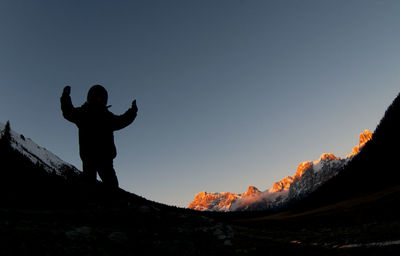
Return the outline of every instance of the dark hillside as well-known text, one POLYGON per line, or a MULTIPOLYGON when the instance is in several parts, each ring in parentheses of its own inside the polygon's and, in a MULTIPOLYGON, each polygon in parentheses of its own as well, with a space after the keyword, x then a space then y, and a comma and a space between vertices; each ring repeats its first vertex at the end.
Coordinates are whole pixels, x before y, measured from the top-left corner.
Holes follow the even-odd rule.
MULTIPOLYGON (((55 207, 71 205, 73 198, 79 198, 76 192, 77 190, 72 184, 74 182, 69 182, 60 176, 54 175, 47 172, 38 164, 34 164, 27 158, 14 149, 2 138, 0 141, 0 191, 1 201, 0 203, 2 207, 42 207, 48 205, 55 207)), ((70 180, 75 180, 71 175, 70 180)))
POLYGON ((63 170, 64 176, 59 175, 46 171, 41 164, 35 164, 20 152, 12 148, 6 139, 0 138, 0 207, 27 208, 45 208, 49 209, 66 208, 82 208, 103 206, 114 203, 116 204, 127 205, 135 203, 155 203, 120 189, 116 195, 111 198, 100 182, 93 186, 81 182, 80 174, 73 171, 63 170))

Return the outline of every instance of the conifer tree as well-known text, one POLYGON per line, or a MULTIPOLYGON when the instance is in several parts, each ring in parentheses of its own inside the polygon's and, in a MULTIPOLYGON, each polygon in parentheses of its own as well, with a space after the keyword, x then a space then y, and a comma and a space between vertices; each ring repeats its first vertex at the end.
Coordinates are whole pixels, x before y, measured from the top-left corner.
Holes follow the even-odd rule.
POLYGON ((1 139, 3 143, 10 144, 11 142, 11 136, 10 127, 10 123, 8 120, 3 131, 2 130, 1 139))

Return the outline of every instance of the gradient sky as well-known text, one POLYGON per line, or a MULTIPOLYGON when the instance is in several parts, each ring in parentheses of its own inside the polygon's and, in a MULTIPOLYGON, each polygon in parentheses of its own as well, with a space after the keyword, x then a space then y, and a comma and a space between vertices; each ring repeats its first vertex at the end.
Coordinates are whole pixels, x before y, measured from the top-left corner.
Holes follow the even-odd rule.
POLYGON ((318 159, 321 154, 328 152, 344 158, 358 142, 358 134, 365 129, 374 130, 385 111, 400 90, 400 1, 370 1, 366 0, 306 1, 186 1, 81 1, 40 1, 0 0, 0 123, 10 120, 12 129, 25 135, 80 169, 77 128, 62 117, 58 100, 65 85, 72 86, 72 100, 75 106, 83 105, 88 89, 96 83, 108 88, 110 109, 115 114, 122 114, 136 98, 139 109, 138 117, 132 125, 115 134, 118 155, 114 162, 121 188, 153 200, 172 205, 187 206, 198 191, 244 193, 251 184, 265 191, 276 181, 293 174, 301 161, 318 159))

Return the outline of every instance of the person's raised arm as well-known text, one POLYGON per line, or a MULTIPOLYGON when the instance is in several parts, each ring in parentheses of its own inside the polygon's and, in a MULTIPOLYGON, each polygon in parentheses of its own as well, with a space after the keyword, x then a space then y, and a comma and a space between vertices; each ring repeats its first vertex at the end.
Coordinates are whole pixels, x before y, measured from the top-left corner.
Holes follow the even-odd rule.
POLYGON ((72 103, 70 95, 71 89, 71 87, 69 86, 65 86, 67 87, 64 87, 62 95, 60 99, 61 105, 62 115, 63 113, 64 118, 71 122, 76 123, 77 123, 77 112, 72 103))
POLYGON ((129 109, 123 114, 118 116, 116 115, 114 116, 113 125, 113 130, 119 130, 124 128, 132 123, 135 119, 137 115, 138 109, 136 104, 136 100, 134 100, 130 109, 129 109))

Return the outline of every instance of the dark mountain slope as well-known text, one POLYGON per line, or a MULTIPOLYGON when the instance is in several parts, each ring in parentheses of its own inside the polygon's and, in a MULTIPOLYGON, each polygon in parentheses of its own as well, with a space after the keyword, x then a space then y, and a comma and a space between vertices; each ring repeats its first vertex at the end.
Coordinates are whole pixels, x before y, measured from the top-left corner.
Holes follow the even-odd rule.
POLYGON ((33 163, 31 159, 18 150, 12 147, 6 139, 0 137, 0 207, 27 208, 67 209, 68 208, 88 208, 114 206, 128 206, 132 204, 153 204, 159 207, 168 207, 165 205, 156 203, 120 189, 110 197, 110 192, 105 190, 101 182, 91 185, 84 183, 80 177, 81 173, 66 166, 64 170, 55 172, 49 172, 41 162, 33 163))

